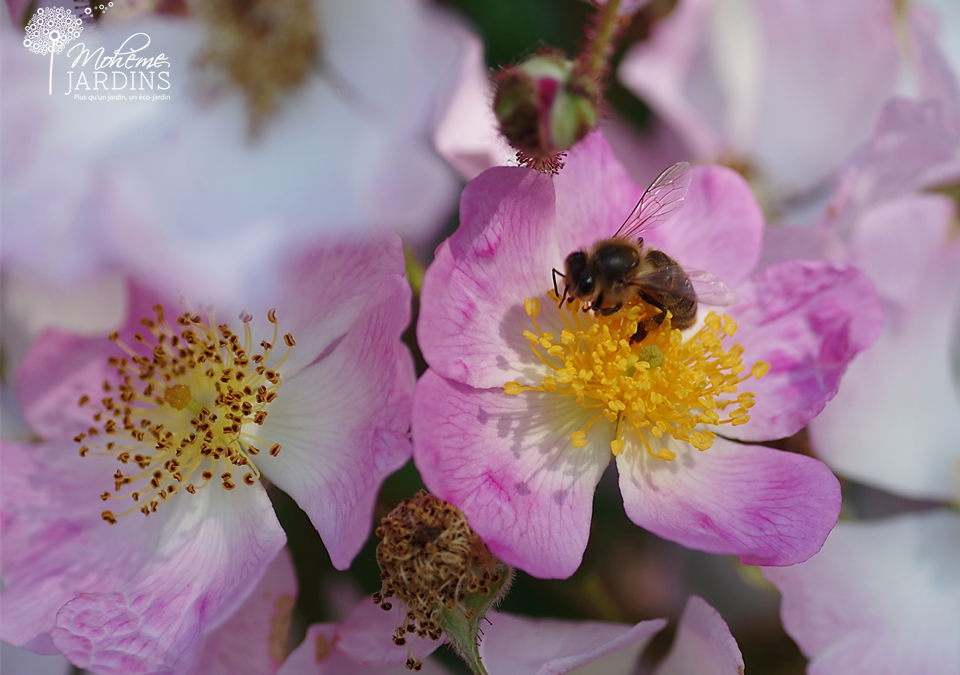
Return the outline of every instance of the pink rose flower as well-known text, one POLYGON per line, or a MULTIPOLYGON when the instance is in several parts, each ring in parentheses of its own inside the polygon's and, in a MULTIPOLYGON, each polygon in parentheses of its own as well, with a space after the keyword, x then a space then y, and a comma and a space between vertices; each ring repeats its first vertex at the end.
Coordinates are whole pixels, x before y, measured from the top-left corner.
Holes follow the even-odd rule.
POLYGON ((760 255, 763 219, 743 179, 721 167, 696 167, 685 205, 665 226, 644 234, 647 245, 660 249, 684 266, 709 271, 738 292, 740 299, 723 318, 702 316, 683 342, 673 332, 659 331, 639 345, 632 345, 628 309, 607 319, 559 310, 551 295, 551 268, 561 268, 565 257, 613 234, 641 195, 596 133, 571 152, 565 169, 555 180, 520 168, 491 169, 468 185, 461 200, 461 228, 440 247, 424 281, 417 338, 430 368, 416 386, 413 421, 416 465, 430 491, 461 509, 497 557, 538 577, 567 577, 577 569, 588 538, 594 489, 611 459, 616 458, 626 512, 635 523, 667 539, 707 552, 738 555, 745 564, 792 565, 816 553, 836 521, 840 503, 838 483, 825 466, 810 458, 737 442, 789 437, 816 416, 835 392, 849 360, 875 338, 881 318, 871 283, 855 269, 819 262, 788 261, 751 275, 760 255), (595 330, 614 336, 591 351, 581 347, 595 330))
POLYGON ((263 475, 294 498, 319 530, 335 567, 347 568, 369 535, 376 496, 383 479, 409 459, 409 409, 414 375, 409 354, 398 338, 409 320, 410 294, 399 237, 393 235, 308 248, 285 260, 275 307, 253 305, 241 315, 201 308, 186 310, 139 285, 131 283, 126 325, 109 340, 48 331, 34 344, 15 375, 20 412, 43 443, 3 443, 0 506, 3 530, 4 610, 0 623, 2 640, 42 653, 62 652, 76 665, 100 673, 147 673, 182 668, 195 656, 198 636, 223 623, 246 598, 286 540, 260 479, 263 475))
MULTIPOLYGON (((223 86, 212 96, 198 96, 196 61, 211 41, 204 23, 194 16, 141 15, 125 21, 110 14, 81 40, 91 52, 102 46, 109 55, 133 33, 149 35, 151 56, 164 52, 170 64, 170 91, 146 90, 147 94, 170 94, 171 101, 79 101, 65 94, 76 53, 55 65, 52 96, 47 93, 48 63, 22 46, 23 32, 3 20, 3 130, 5 191, 2 266, 67 286, 106 269, 135 274, 156 288, 177 278, 172 294, 185 288, 215 303, 248 301, 261 290, 250 270, 275 262, 321 233, 393 228, 419 246, 430 243, 455 204, 460 185, 451 168, 436 154, 429 140, 452 96, 469 35, 455 18, 420 0, 383 3, 354 0, 314 0, 306 20, 317 36, 319 52, 300 85, 285 93, 255 139, 250 137, 247 101, 238 87, 223 86), (210 264, 211 251, 232 261, 231 265, 210 264)), ((92 62, 86 69, 92 90, 92 62)), ((129 89, 115 93, 136 97, 129 89)))
POLYGON ((841 3, 798 3, 781 0, 680 0, 672 14, 655 26, 650 39, 631 48, 617 72, 624 84, 644 100, 682 138, 688 149, 687 157, 706 162, 725 162, 746 168, 762 190, 762 195, 780 214, 823 186, 868 136, 884 102, 896 91, 899 59, 894 5, 886 0, 853 0, 841 3))
POLYGON ((809 675, 891 675, 902 673, 960 673, 960 651, 956 637, 960 632, 960 575, 955 564, 960 554, 960 516, 944 509, 860 523, 839 522, 819 554, 795 567, 763 570, 764 576, 782 592, 781 616, 786 630, 810 660, 809 675))
MULTIPOLYGON (((876 342, 851 364, 839 393, 809 426, 811 442, 818 455, 839 474, 905 497, 947 503, 960 500, 960 408, 957 362, 960 315, 960 244, 952 231, 957 215, 957 203, 944 195, 915 192, 959 173, 960 109, 956 79, 927 41, 917 40, 930 96, 920 102, 892 99, 875 134, 848 167, 831 201, 834 208, 818 229, 788 231, 778 238, 774 256, 794 242, 806 242, 806 254, 851 262, 872 278, 884 310, 884 326, 876 342)), ((960 550, 960 517, 952 510, 936 509, 879 520, 840 523, 817 556, 793 568, 763 572, 783 594, 782 615, 785 628, 811 660, 811 675, 877 675, 901 672, 951 673, 960 671, 960 575, 956 563, 960 550)))

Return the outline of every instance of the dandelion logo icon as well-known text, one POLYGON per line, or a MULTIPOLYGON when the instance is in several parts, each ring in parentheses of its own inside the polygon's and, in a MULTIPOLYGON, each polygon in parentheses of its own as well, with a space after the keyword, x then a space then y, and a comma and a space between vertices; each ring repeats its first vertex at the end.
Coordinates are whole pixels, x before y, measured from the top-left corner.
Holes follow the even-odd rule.
POLYGON ((62 51, 65 45, 78 37, 83 29, 82 20, 74 16, 72 12, 62 7, 49 7, 38 9, 25 28, 26 35, 23 43, 31 52, 39 54, 50 54, 49 94, 52 94, 52 79, 53 57, 62 51))

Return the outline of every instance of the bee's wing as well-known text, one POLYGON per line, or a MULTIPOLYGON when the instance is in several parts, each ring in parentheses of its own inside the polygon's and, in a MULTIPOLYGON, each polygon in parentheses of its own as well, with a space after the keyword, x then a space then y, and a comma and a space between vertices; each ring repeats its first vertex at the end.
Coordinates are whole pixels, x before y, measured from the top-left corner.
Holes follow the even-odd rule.
POLYGON ((702 270, 682 268, 691 284, 679 284, 675 275, 675 270, 665 267, 651 270, 633 279, 631 285, 638 288, 693 299, 701 303, 716 306, 727 306, 735 304, 739 298, 736 292, 722 280, 710 273, 702 270))
POLYGON ((618 230, 614 236, 631 240, 636 238, 645 231, 655 228, 664 222, 681 207, 691 181, 690 164, 686 162, 679 162, 664 170, 644 193, 634 209, 618 230))
POLYGON ((699 302, 710 305, 719 306, 729 306, 737 303, 739 299, 738 294, 727 284, 711 273, 701 270, 683 268, 692 284, 699 302))

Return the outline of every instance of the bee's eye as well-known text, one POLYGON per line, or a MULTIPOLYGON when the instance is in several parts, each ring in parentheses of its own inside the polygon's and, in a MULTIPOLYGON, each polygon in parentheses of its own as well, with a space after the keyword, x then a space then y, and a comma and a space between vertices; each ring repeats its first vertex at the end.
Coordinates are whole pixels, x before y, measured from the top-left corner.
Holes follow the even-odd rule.
POLYGON ((590 294, 594 291, 595 283, 592 277, 586 276, 580 280, 578 284, 578 289, 579 293, 586 295, 590 294))

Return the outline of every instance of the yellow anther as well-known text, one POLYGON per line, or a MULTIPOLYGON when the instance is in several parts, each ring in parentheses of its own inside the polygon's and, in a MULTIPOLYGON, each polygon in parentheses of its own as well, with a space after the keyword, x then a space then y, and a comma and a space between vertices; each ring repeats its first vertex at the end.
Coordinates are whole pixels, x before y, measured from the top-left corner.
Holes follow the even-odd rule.
POLYGON ((731 337, 735 336, 738 329, 736 322, 727 315, 724 315, 724 323, 723 330, 726 335, 731 337))
POLYGON ((506 394, 511 395, 516 395, 520 394, 523 390, 523 386, 518 382, 507 382, 504 386, 504 390, 506 394))
POLYGON ((751 374, 755 379, 759 379, 763 377, 770 369, 770 364, 764 361, 758 361, 751 370, 751 374))
POLYGON ((655 453, 652 450, 648 452, 651 456, 667 461, 673 461, 676 457, 676 453, 666 449, 662 449, 655 453))

